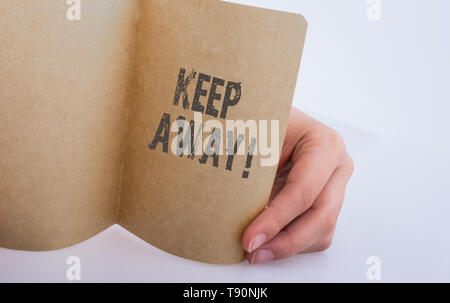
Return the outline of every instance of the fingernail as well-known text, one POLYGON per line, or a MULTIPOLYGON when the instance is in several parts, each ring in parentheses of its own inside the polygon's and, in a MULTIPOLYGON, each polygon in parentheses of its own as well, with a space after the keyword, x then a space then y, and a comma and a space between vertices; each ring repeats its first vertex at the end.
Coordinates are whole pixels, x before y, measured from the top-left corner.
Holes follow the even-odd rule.
POLYGON ((257 264, 264 263, 270 261, 274 259, 274 256, 271 250, 269 249, 261 249, 254 253, 251 259, 251 264, 257 264))
POLYGON ((248 252, 250 252, 250 253, 254 251, 266 242, 266 235, 264 234, 258 234, 251 240, 249 245, 248 252))

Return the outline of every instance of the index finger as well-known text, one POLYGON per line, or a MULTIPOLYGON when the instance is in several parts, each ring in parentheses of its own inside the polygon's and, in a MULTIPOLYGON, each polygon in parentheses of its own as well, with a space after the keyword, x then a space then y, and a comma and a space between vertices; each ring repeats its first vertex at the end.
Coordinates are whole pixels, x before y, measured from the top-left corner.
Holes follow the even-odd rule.
POLYGON ((274 199, 270 205, 249 225, 243 236, 243 246, 246 251, 251 252, 255 250, 278 234, 281 230, 297 217, 311 207, 315 200, 327 183, 336 167, 337 160, 335 156, 331 155, 328 150, 321 148, 317 148, 316 150, 302 153, 296 160, 283 188, 274 199))

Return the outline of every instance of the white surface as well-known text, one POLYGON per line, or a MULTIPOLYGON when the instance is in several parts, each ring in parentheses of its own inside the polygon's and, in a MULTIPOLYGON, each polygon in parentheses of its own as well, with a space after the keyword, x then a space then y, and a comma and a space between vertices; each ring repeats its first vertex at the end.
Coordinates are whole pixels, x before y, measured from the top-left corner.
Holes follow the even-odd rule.
POLYGON ((165 254, 116 226, 80 245, 59 251, 43 253, 20 252, 0 249, 0 281, 66 281, 66 258, 74 255, 82 258, 82 282, 101 281, 185 282, 288 282, 366 281, 367 257, 375 255, 381 258, 382 281, 450 281, 450 202, 450 123, 448 118, 450 109, 450 36, 449 1, 382 0, 381 21, 371 22, 366 18, 367 5, 365 0, 338 1, 329 0, 273 1, 236 1, 237 2, 276 9, 302 13, 309 21, 309 30, 294 105, 338 129, 345 138, 356 165, 356 171, 350 184, 332 248, 324 253, 296 256, 290 259, 257 266, 242 264, 231 266, 214 266, 189 261, 165 254))

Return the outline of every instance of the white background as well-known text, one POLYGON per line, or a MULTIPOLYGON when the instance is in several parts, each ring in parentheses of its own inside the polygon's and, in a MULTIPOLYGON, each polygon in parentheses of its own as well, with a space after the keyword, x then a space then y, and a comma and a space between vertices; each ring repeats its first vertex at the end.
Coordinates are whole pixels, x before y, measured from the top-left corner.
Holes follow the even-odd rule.
POLYGON ((188 261, 164 253, 144 242, 117 226, 77 246, 54 252, 38 253, 22 252, 0 249, 0 282, 35 281, 66 281, 67 257, 75 255, 81 258, 82 270, 81 274, 82 282, 103 281, 182 282, 366 282, 367 258, 376 255, 381 259, 382 281, 445 281, 450 282, 450 160, 450 124, 449 119, 450 103, 450 20, 450 2, 446 0, 381 0, 381 21, 369 21, 366 15, 368 7, 366 0, 303 0, 247 1, 234 2, 304 14, 309 23, 309 27, 298 85, 294 102, 295 106, 339 130, 345 139, 356 164, 356 171, 349 185, 347 196, 338 225, 333 246, 327 252, 296 256, 291 259, 255 266, 244 263, 231 266, 214 266, 188 261))

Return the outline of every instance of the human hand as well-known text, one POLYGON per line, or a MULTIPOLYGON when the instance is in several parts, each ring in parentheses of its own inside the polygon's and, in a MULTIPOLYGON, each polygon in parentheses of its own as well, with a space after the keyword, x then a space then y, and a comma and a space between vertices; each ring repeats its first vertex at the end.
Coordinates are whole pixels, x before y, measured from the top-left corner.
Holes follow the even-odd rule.
POLYGON ((327 250, 331 244, 337 220, 344 198, 346 186, 353 172, 353 162, 346 150, 343 139, 333 130, 296 109, 292 108, 278 170, 267 207, 247 228, 243 237, 243 247, 248 253, 247 259, 250 263, 255 264, 289 257, 298 253, 306 253, 327 250))

